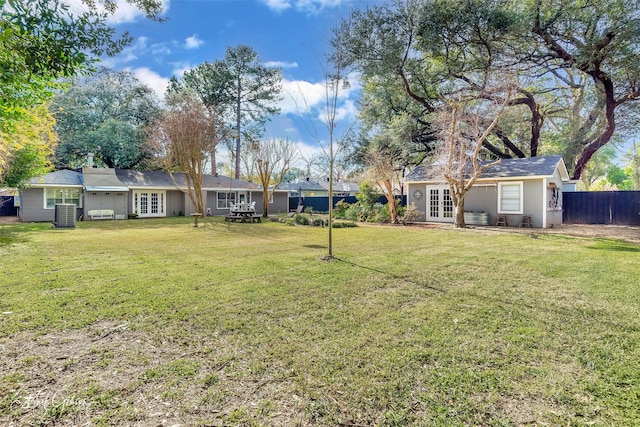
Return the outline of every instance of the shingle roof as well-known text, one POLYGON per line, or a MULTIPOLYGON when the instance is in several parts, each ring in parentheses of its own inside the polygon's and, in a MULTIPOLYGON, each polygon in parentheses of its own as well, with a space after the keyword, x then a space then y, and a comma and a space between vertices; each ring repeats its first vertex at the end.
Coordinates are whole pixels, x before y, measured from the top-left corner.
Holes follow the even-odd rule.
MULTIPOLYGON (((121 182, 130 187, 142 188, 146 187, 153 188, 175 188, 175 185, 168 172, 160 171, 140 171, 116 169, 116 175, 121 182)), ((217 176, 207 174, 203 178, 203 188, 209 190, 232 189, 255 190, 260 191, 263 187, 247 181, 235 179, 219 175, 217 176)), ((179 187, 186 187, 186 181, 183 173, 173 173, 175 180, 179 187)))
MULTIPOLYGON (((543 156, 526 158, 504 159, 492 166, 482 173, 481 179, 490 179, 516 177, 548 177, 553 176, 557 168, 560 168, 560 173, 563 179, 568 179, 566 168, 561 156, 556 155, 552 156, 543 156)), ((418 182, 439 180, 439 178, 435 173, 434 169, 427 166, 419 166, 405 177, 405 182, 418 182)))
POLYGON ((281 190, 294 191, 300 191, 298 190, 307 191, 328 191, 318 183, 312 181, 308 181, 304 180, 306 181, 282 183, 277 188, 281 190))
POLYGON ((81 173, 74 171, 65 169, 65 170, 54 171, 45 175, 33 178, 27 183, 30 185, 47 185, 70 186, 83 186, 83 177, 81 173))

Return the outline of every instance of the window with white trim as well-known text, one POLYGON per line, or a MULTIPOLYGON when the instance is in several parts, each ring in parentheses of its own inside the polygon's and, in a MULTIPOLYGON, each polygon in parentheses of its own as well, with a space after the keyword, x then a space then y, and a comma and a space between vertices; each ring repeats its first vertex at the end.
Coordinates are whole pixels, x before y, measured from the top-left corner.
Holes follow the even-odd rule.
POLYGON ((44 209, 54 209, 56 204, 74 204, 78 207, 82 208, 82 196, 81 198, 82 190, 79 188, 44 188, 44 209))
POLYGON ((523 214, 523 182, 500 182, 498 185, 498 213, 505 214, 523 214))
POLYGON ((230 204, 235 204, 236 198, 236 193, 234 192, 227 193, 225 192, 218 192, 217 195, 217 209, 226 209, 230 208, 230 204))

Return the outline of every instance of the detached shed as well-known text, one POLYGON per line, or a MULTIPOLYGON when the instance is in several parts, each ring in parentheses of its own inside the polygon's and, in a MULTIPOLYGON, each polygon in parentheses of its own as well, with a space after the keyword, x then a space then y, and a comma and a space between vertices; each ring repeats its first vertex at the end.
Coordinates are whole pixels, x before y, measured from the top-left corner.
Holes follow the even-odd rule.
MULTIPOLYGON (((562 224, 562 183, 569 180, 567 169, 561 156, 542 156, 522 159, 505 159, 485 171, 465 198, 465 210, 469 215, 467 224, 490 225, 497 225, 499 217, 506 219, 506 226, 519 226, 522 222, 523 216, 530 216, 533 228, 548 228, 562 224)), ((448 184, 436 177, 433 169, 428 166, 420 166, 412 171, 404 180, 407 191, 407 204, 413 203, 423 213, 419 221, 430 222, 454 222, 455 213, 448 184)))

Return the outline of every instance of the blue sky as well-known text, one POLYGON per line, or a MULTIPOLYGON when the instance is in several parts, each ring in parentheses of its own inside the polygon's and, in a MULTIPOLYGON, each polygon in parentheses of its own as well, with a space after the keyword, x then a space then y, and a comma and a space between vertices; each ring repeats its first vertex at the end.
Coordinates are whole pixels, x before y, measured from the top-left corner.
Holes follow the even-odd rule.
MULTIPOLYGON (((306 158, 320 151, 320 145, 326 143, 327 133, 318 120, 323 111, 324 97, 323 67, 332 28, 354 8, 380 3, 373 0, 166 0, 165 5, 167 22, 154 22, 146 19, 134 8, 123 2, 111 22, 120 31, 128 30, 134 38, 133 43, 117 56, 105 59, 102 64, 115 70, 128 69, 159 94, 163 93, 169 78, 173 75, 181 76, 183 72, 207 61, 223 59, 228 46, 247 45, 255 49, 263 63, 283 67, 283 99, 280 103, 281 115, 273 117, 267 129, 267 137, 287 136, 298 145, 306 158)), ((340 93, 338 116, 343 126, 351 125, 355 119, 358 84, 354 77, 350 89, 340 93)))

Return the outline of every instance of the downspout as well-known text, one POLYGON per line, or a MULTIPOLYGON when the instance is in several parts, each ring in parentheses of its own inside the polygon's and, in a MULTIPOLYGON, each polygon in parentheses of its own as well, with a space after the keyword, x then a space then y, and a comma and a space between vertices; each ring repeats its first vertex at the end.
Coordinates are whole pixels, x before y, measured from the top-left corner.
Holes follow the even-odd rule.
POLYGON ((549 200, 547 199, 548 193, 547 189, 548 185, 548 178, 543 178, 542 184, 543 182, 542 189, 543 194, 542 201, 543 199, 542 216, 542 228, 547 228, 548 214, 547 216, 548 211, 547 208, 549 204, 549 200))

